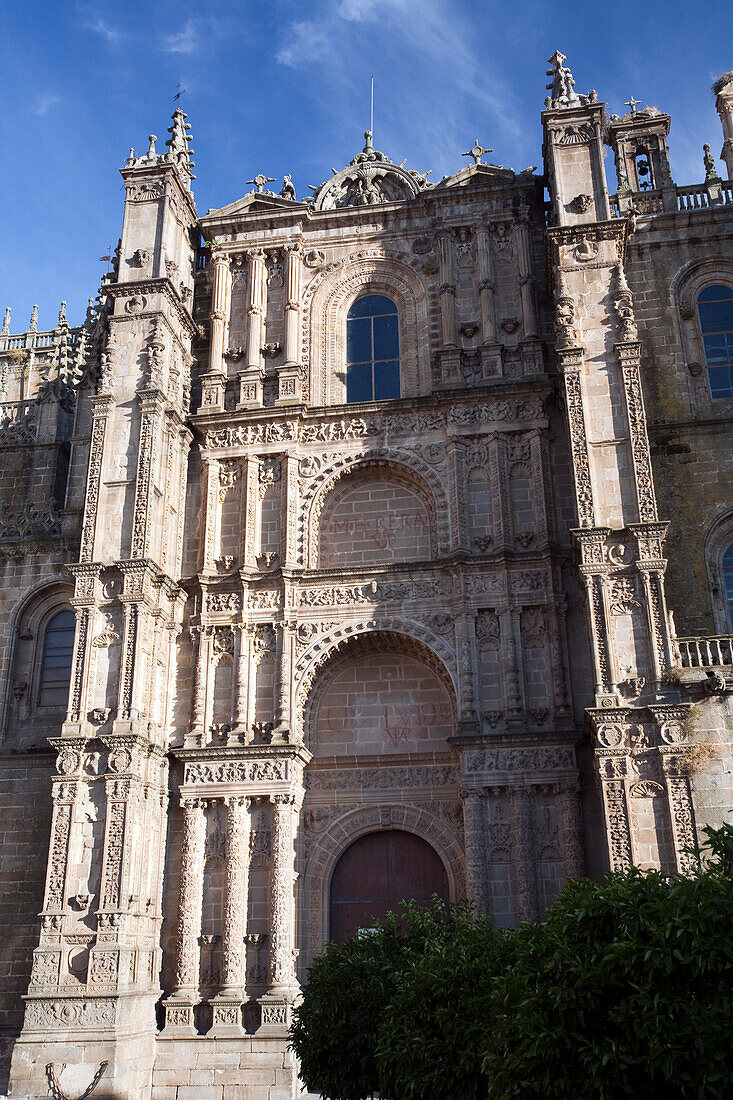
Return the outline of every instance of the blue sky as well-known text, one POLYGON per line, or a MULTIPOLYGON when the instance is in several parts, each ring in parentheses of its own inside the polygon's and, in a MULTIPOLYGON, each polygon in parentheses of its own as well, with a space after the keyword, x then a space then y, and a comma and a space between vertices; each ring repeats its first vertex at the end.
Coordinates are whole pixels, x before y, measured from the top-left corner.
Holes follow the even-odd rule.
POLYGON ((699 6, 677 0, 619 0, 615 3, 470 0, 218 0, 114 0, 68 0, 16 2, 5 6, 3 15, 2 120, 4 176, 0 193, 0 307, 12 306, 12 331, 24 331, 33 303, 39 303, 39 327, 53 327, 61 298, 67 299, 69 321, 78 324, 106 266, 97 261, 120 236, 122 210, 121 167, 131 145, 141 154, 152 131, 163 145, 178 83, 187 89, 182 102, 193 128, 197 177, 195 195, 199 212, 231 202, 251 188, 245 183, 259 171, 280 181, 290 171, 299 196, 343 166, 362 145, 369 117, 369 81, 375 76, 375 146, 412 169, 432 170, 431 181, 459 169, 474 138, 495 150, 488 160, 518 169, 541 164, 540 113, 544 98, 546 60, 557 47, 566 54, 581 93, 595 87, 611 112, 621 113, 630 95, 672 114, 672 171, 679 184, 702 180, 701 145, 708 140, 716 157, 723 141, 709 86, 720 73, 733 68, 730 0, 709 0, 699 6))

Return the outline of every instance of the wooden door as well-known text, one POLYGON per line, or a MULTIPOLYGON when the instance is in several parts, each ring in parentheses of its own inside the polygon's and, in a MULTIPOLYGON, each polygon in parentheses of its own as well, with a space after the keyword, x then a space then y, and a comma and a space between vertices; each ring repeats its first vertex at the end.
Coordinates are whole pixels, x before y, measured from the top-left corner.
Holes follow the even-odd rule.
POLYGON ((330 938, 340 943, 360 929, 374 927, 374 918, 381 919, 390 911, 399 913, 400 900, 411 898, 428 903, 435 893, 447 902, 449 898, 447 875, 439 856, 427 842, 411 833, 399 830, 383 830, 360 837, 342 854, 333 873, 330 895, 330 938))

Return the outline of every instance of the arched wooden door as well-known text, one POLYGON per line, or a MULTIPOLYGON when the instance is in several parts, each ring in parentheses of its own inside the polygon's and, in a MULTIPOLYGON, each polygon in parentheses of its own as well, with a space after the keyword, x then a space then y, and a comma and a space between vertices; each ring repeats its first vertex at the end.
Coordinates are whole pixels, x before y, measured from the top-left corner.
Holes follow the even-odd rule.
POLYGON ((399 913, 399 903, 409 898, 428 903, 435 893, 447 902, 449 898, 448 880, 443 864, 434 849, 420 837, 402 830, 383 830, 362 836, 341 855, 332 877, 330 895, 330 938, 340 943, 360 929, 373 927, 375 917, 381 919, 390 911, 399 913))

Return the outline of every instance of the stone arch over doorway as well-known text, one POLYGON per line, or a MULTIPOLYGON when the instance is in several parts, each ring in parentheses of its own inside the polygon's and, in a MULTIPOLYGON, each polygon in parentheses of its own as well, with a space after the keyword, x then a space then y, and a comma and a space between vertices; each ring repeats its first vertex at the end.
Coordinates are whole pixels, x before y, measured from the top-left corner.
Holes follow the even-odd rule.
POLYGON ((339 943, 363 929, 372 927, 374 920, 383 920, 388 912, 399 913, 402 900, 411 899, 427 905, 435 895, 449 902, 448 880, 444 865, 434 847, 415 833, 402 829, 391 828, 369 832, 354 840, 342 853, 332 873, 329 896, 328 938, 339 943))
POLYGON ((314 810, 330 819, 313 840, 305 864, 300 928, 303 973, 326 944, 329 932, 330 887, 334 870, 343 853, 360 837, 382 830, 404 830, 421 838, 435 850, 445 870, 448 886, 448 899, 452 904, 466 897, 465 863, 463 845, 458 833, 428 808, 401 803, 395 800, 356 808, 329 807, 328 811, 314 810))

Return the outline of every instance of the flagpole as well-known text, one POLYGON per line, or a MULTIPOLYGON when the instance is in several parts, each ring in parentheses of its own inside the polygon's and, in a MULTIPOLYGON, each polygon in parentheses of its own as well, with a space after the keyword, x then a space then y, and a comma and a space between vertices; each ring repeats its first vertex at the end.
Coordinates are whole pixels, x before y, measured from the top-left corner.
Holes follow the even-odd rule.
POLYGON ((374 114, 373 110, 374 102, 374 77, 372 74, 371 79, 371 91, 370 114, 370 131, 373 136, 373 118, 374 114))

